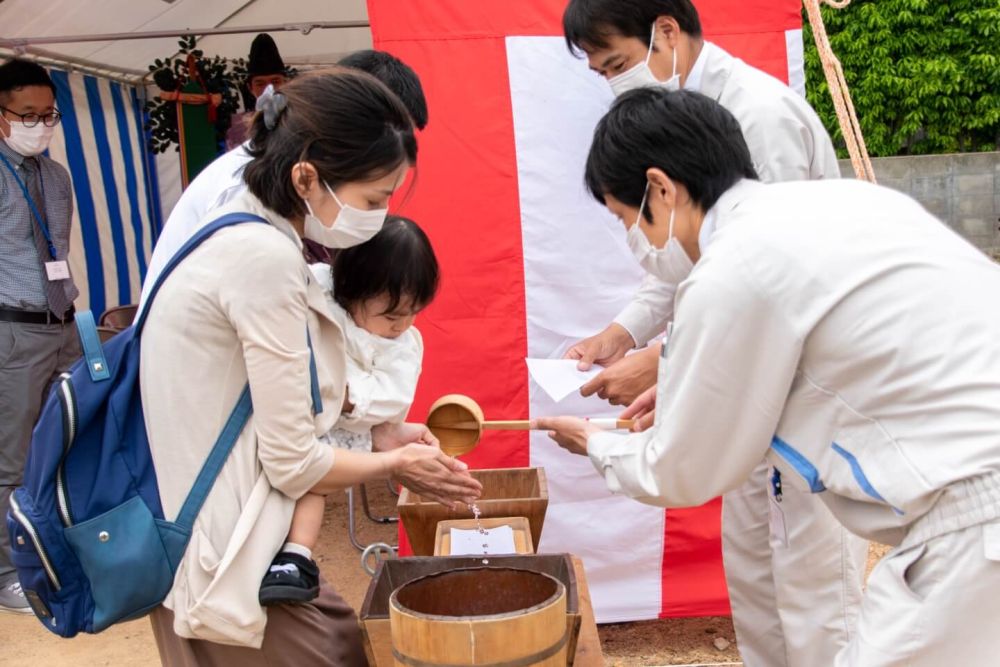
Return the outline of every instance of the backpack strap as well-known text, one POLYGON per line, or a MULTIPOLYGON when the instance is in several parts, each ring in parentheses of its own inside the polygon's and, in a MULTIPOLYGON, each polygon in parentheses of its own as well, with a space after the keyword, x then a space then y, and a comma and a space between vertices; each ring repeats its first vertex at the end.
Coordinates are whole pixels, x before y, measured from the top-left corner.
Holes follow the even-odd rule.
POLYGON ((92 311, 87 310, 76 313, 74 320, 78 331, 84 358, 92 381, 96 382, 110 379, 110 373, 92 311))
POLYGON ((312 404, 313 414, 316 415, 323 412, 323 407, 318 378, 317 365, 309 331, 307 326, 307 342, 310 354, 310 363, 309 368, 310 372, 312 404))
MULTIPOLYGON (((249 383, 244 388, 233 411, 230 415, 197 477, 174 523, 186 531, 191 531, 194 522, 207 496, 253 411, 249 383)), ((310 365, 311 389, 314 415, 323 411, 317 369, 310 336, 307 328, 307 340, 310 352, 310 365)))
POLYGON ((201 469, 174 523, 186 531, 190 531, 202 506, 252 412, 252 404, 249 385, 245 385, 235 407, 201 469))
POLYGON ((259 216, 245 212, 234 212, 222 216, 202 228, 181 247, 170 260, 162 271, 151 289, 143 309, 135 323, 136 336, 140 335, 150 309, 150 305, 165 280, 182 261, 208 238, 221 229, 238 224, 250 222, 269 224, 267 220, 259 216))

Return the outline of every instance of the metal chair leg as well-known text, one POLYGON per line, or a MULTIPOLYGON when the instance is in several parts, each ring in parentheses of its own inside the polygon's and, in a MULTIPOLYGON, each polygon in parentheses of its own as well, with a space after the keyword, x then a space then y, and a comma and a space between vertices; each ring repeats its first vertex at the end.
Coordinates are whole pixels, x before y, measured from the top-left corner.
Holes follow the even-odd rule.
MULTIPOLYGON (((347 490, 348 502, 348 525, 349 539, 353 547, 359 551, 364 552, 375 545, 380 545, 387 546, 383 543, 377 542, 367 545, 362 544, 357 537, 357 527, 355 517, 355 509, 354 488, 352 487, 347 490)), ((373 517, 368 506, 367 496, 364 485, 362 483, 360 490, 363 508, 369 519, 377 523, 384 524, 394 523, 399 520, 394 517, 373 517)), ((394 549, 398 549, 397 545, 387 545, 394 549)))
POLYGON ((356 537, 356 527, 354 507, 354 491, 353 487, 347 490, 348 504, 348 529, 350 542, 357 550, 363 552, 366 548, 366 546, 361 544, 356 537))
POLYGON ((367 494, 366 485, 362 483, 359 486, 362 505, 364 511, 369 520, 379 524, 387 524, 396 523, 399 521, 398 517, 391 516, 373 515, 369 503, 367 494))

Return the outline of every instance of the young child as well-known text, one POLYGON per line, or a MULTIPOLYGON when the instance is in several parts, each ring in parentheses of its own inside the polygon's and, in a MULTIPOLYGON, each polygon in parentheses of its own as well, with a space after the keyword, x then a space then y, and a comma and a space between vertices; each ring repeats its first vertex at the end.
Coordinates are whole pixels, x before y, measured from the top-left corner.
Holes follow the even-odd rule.
MULTIPOLYGON (((340 419, 325 439, 335 447, 371 451, 371 428, 379 424, 403 422, 412 402, 422 363, 423 343, 418 330, 412 326, 415 315, 432 301, 438 288, 439 271, 437 261, 427 236, 412 220, 389 215, 379 233, 363 244, 336 252, 332 265, 316 264, 310 267, 327 293, 329 305, 344 332, 347 362, 347 394, 340 419)), ((259 598, 261 605, 308 602, 318 594, 318 567, 311 557, 322 525, 325 501, 322 495, 307 494, 297 502, 287 542, 273 561, 261 584, 259 598)))

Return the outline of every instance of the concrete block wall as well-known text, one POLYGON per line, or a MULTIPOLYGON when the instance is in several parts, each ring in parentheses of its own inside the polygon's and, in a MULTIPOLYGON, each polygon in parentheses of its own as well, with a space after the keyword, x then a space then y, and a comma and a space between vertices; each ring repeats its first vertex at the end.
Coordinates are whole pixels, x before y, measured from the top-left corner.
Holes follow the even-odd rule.
MULTIPOLYGON (((908 194, 923 204, 926 209, 941 219, 974 244, 987 251, 1000 253, 1000 152, 878 158, 872 160, 878 183, 908 194)), ((853 177, 854 173, 849 160, 842 160, 840 164, 843 177, 853 177)))

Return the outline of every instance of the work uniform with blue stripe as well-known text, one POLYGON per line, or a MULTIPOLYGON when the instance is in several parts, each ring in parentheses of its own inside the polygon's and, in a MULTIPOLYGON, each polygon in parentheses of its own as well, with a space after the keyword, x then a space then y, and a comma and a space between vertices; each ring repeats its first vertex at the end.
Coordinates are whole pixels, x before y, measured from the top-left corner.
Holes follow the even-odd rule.
MULTIPOLYGON (((995 618, 1000 617, 1000 312, 987 298, 1000 292, 1000 268, 907 196, 857 180, 767 184, 744 181, 728 190, 708 213, 704 224, 715 228, 691 274, 678 288, 674 324, 658 387, 656 424, 644 433, 623 436, 605 432, 591 436, 587 451, 611 490, 651 504, 673 507, 698 505, 739 486, 765 457, 778 471, 772 523, 782 524, 781 489, 815 493, 848 530, 865 538, 897 547, 879 563, 869 579, 856 629, 835 661, 838 666, 993 664, 1000 650, 995 618)), ((784 602, 803 611, 826 602, 820 592, 784 602)))

